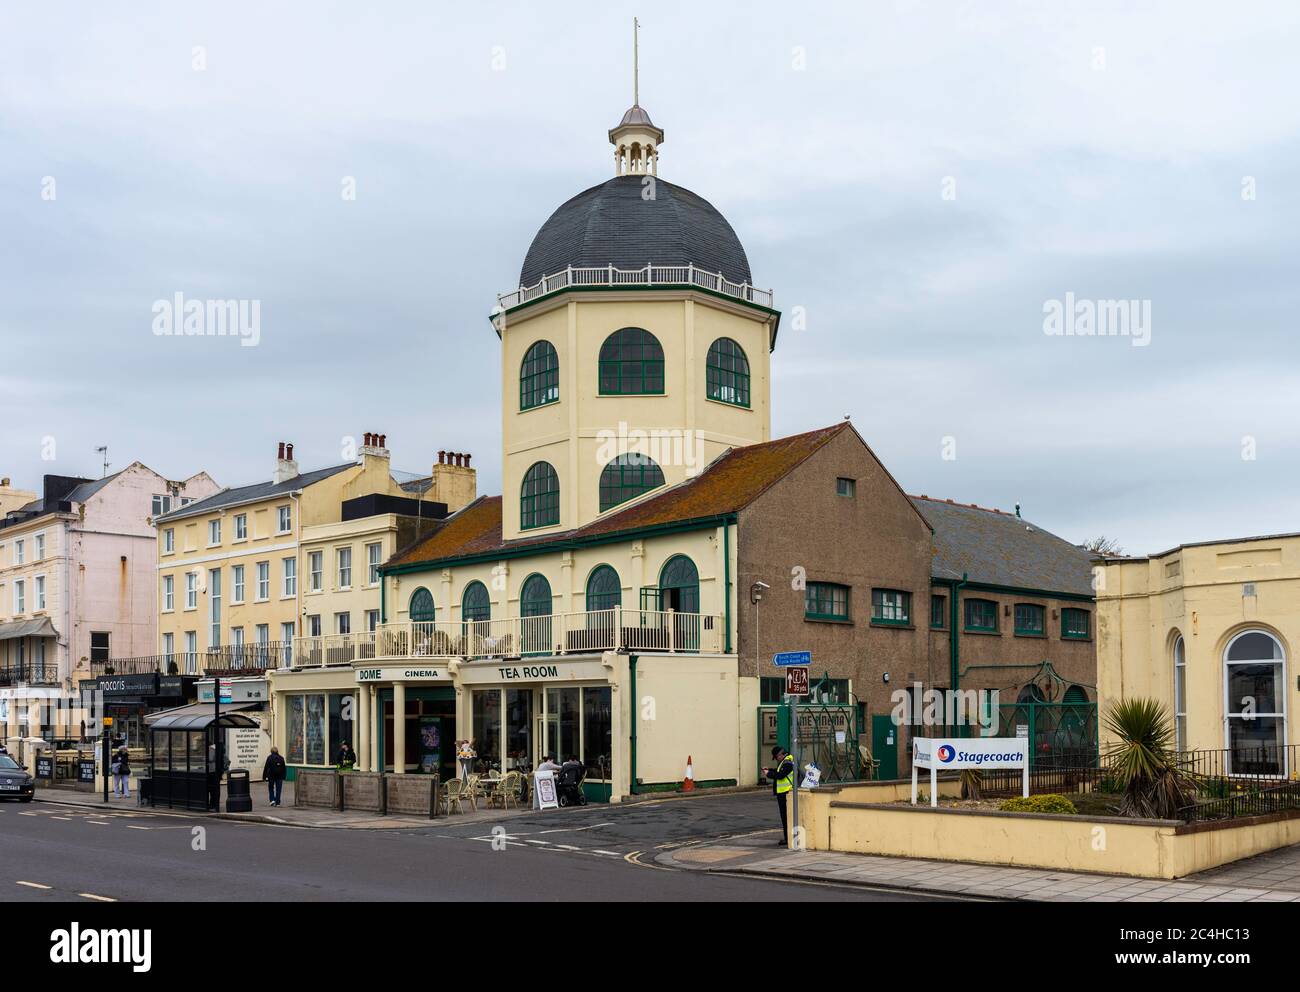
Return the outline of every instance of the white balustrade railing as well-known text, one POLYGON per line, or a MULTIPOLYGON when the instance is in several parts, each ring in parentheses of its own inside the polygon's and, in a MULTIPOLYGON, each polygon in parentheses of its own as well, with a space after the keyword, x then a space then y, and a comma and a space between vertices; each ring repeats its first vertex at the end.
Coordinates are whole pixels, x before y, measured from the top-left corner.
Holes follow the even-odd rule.
POLYGON ((593 653, 610 650, 662 653, 719 653, 724 649, 723 618, 718 615, 624 608, 471 621, 424 621, 381 624, 373 632, 296 638, 293 643, 292 668, 311 668, 393 658, 480 659, 593 653))
POLYGON ((733 283, 720 273, 708 272, 693 266, 657 266, 649 264, 642 268, 627 270, 611 266, 580 268, 570 267, 563 271, 541 278, 536 284, 498 295, 500 309, 507 310, 557 291, 577 286, 696 286, 769 308, 773 306, 773 291, 755 288, 747 283, 733 283))

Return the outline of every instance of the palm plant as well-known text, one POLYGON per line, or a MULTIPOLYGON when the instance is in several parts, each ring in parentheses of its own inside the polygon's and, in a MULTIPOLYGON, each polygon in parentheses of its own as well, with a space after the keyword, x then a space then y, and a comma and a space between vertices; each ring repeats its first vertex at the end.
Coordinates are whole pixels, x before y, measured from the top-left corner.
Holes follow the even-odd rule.
POLYGON ((983 799, 982 792, 982 772, 976 768, 966 768, 961 771, 960 786, 962 799, 979 801, 983 799))
POLYGON ((1169 819, 1176 818, 1179 808, 1189 805, 1195 792, 1195 780, 1179 768, 1172 723, 1164 705, 1150 698, 1120 699, 1112 705, 1106 717, 1106 726, 1117 742, 1106 753, 1111 774, 1124 791, 1118 811, 1121 816, 1169 819))

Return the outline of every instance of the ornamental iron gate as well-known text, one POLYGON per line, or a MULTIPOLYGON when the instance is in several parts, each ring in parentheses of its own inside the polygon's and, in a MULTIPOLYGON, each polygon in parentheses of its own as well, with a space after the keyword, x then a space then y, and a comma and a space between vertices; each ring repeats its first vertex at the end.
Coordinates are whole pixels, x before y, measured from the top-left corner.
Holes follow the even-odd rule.
MULTIPOLYGON (((800 702, 798 706, 799 745, 796 757, 799 763, 798 775, 802 781, 803 767, 811 761, 821 769, 821 782, 826 784, 859 781, 862 765, 859 743, 860 727, 857 703, 800 702)), ((771 766, 771 747, 778 745, 790 750, 790 708, 788 703, 758 706, 759 769, 771 766)))

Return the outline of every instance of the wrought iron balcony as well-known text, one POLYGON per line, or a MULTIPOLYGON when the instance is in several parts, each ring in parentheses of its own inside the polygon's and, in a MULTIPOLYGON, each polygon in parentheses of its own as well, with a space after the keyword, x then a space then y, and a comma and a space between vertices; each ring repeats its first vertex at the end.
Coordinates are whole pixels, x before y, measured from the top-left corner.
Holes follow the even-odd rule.
POLYGON ((176 652, 169 654, 90 660, 92 675, 133 674, 195 675, 257 674, 267 670, 287 666, 291 660, 292 646, 290 642, 277 641, 225 646, 204 652, 176 652))
POLYGON ((422 621, 382 624, 374 632, 295 638, 291 667, 306 668, 350 664, 355 661, 415 658, 468 660, 533 656, 558 656, 616 650, 644 653, 720 653, 724 648, 723 617, 719 615, 619 608, 614 609, 471 621, 422 621))
POLYGON ((34 685, 57 685, 60 681, 57 664, 51 663, 26 663, 0 667, 0 686, 12 686, 21 684, 34 685))

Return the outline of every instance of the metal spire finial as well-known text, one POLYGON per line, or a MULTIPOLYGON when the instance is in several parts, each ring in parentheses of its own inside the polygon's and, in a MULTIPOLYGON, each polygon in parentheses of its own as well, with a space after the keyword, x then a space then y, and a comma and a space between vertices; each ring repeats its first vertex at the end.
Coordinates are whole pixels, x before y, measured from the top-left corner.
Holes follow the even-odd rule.
POLYGON ((634 105, 639 105, 639 20, 634 16, 634 105))

